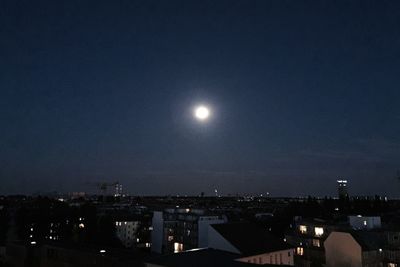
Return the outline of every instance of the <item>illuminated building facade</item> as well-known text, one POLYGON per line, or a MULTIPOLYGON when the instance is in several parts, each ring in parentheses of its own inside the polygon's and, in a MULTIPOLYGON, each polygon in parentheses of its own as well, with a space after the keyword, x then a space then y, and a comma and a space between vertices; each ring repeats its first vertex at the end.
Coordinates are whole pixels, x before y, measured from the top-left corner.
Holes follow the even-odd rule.
POLYGON ((348 195, 348 189, 347 191, 348 183, 347 185, 348 181, 346 180, 337 180, 338 192, 338 197, 341 199, 346 198, 350 195, 348 195))
POLYGON ((167 209, 163 211, 154 211, 152 227, 153 225, 152 238, 152 251, 159 253, 175 253, 192 249, 208 246, 208 228, 210 224, 219 224, 227 221, 220 216, 208 214, 205 210, 186 208, 188 209, 167 209))

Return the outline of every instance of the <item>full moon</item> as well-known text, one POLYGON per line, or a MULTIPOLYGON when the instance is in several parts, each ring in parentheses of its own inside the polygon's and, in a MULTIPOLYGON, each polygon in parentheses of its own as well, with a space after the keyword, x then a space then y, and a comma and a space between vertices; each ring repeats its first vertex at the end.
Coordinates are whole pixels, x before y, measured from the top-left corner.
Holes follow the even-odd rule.
POLYGON ((199 120, 205 120, 210 116, 210 112, 209 108, 208 108, 204 106, 199 106, 195 108, 195 112, 194 113, 195 117, 199 120))

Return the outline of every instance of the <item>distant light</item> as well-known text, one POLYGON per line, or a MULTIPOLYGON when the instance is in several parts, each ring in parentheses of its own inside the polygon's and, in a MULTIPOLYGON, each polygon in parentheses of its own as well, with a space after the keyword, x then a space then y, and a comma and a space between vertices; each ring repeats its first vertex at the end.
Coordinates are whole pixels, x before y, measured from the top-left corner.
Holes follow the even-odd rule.
POLYGON ((301 225, 299 226, 299 230, 302 234, 306 234, 307 232, 307 226, 305 225, 301 225))
POLYGON ((98 252, 102 253, 105 253, 107 251, 103 249, 98 252))
POLYGON ((316 227, 314 228, 315 236, 319 236, 318 237, 323 235, 324 233, 324 231, 322 227, 316 227))
POLYGON ((36 241, 31 241, 30 244, 32 245, 36 245, 37 244, 36 241))
POLYGON ((379 248, 379 252, 382 252, 382 248, 379 248))
POLYGON ((82 229, 86 227, 85 226, 83 223, 81 223, 77 226, 82 229))
POLYGON ((210 115, 210 109, 205 106, 199 106, 195 108, 195 110, 194 114, 197 119, 202 120, 202 121, 207 119, 210 115))

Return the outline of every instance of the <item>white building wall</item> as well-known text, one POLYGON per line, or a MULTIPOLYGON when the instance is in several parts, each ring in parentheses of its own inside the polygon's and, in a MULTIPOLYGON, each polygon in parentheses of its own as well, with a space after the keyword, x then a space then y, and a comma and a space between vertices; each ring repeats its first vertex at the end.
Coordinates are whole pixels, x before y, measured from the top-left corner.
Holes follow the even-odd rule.
POLYGON ((292 249, 286 249, 288 250, 283 250, 251 256, 238 259, 236 260, 238 261, 256 264, 268 264, 283 265, 287 265, 294 266, 294 250, 292 249))
POLYGON ((369 229, 380 228, 381 226, 381 218, 378 216, 364 216, 358 215, 356 216, 349 216, 348 215, 349 223, 353 229, 369 229))
POLYGON ((234 253, 240 254, 240 251, 236 248, 223 237, 210 225, 208 228, 208 247, 211 248, 222 250, 234 253))
POLYGON ((225 223, 225 220, 219 219, 219 217, 217 216, 200 216, 198 222, 198 247, 200 248, 204 248, 209 246, 208 238, 209 234, 209 226, 212 224, 220 224, 225 223))
POLYGON ((352 236, 351 234, 343 232, 332 232, 324 242, 326 261, 326 267, 362 267, 362 251, 361 247, 352 236))
POLYGON ((154 211, 152 221, 152 225, 153 229, 151 235, 152 244, 151 248, 151 252, 162 253, 163 237, 164 234, 163 229, 164 220, 163 217, 163 212, 161 211, 154 211))
POLYGON ((118 238, 123 244, 126 247, 132 247, 134 243, 138 243, 136 238, 138 230, 140 225, 140 221, 117 221, 115 224, 116 230, 116 234, 118 238))

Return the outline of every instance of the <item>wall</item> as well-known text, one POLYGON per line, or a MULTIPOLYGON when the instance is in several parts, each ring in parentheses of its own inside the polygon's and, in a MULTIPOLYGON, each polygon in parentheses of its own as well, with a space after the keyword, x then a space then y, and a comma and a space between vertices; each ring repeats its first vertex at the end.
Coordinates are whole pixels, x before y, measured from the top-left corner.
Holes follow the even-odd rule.
POLYGON ((234 253, 240 254, 240 251, 237 249, 230 243, 224 238, 210 225, 208 228, 208 247, 211 248, 222 250, 234 253))
POLYGON ((151 248, 151 252, 162 253, 163 239, 163 226, 164 222, 163 217, 163 212, 161 211, 154 211, 152 221, 152 225, 153 229, 151 235, 152 244, 151 248))
POLYGON ((225 221, 221 219, 220 219, 216 216, 202 216, 199 218, 198 225, 198 247, 200 248, 204 248, 209 246, 208 238, 209 234, 208 235, 210 225, 213 224, 220 224, 225 223, 225 221))
POLYGON ((348 216, 349 222, 349 223, 353 229, 369 229, 380 228, 381 226, 381 218, 378 216, 362 216, 358 215, 356 216, 348 216))
POLYGON ((284 250, 267 253, 237 259, 237 261, 252 263, 257 264, 268 264, 285 265, 289 265, 294 266, 294 250, 292 249, 287 249, 289 250, 284 250))
POLYGON ((332 232, 328 237, 324 243, 325 248, 326 262, 326 267, 362 267, 362 251, 361 247, 351 235, 351 234, 343 232, 332 232))

